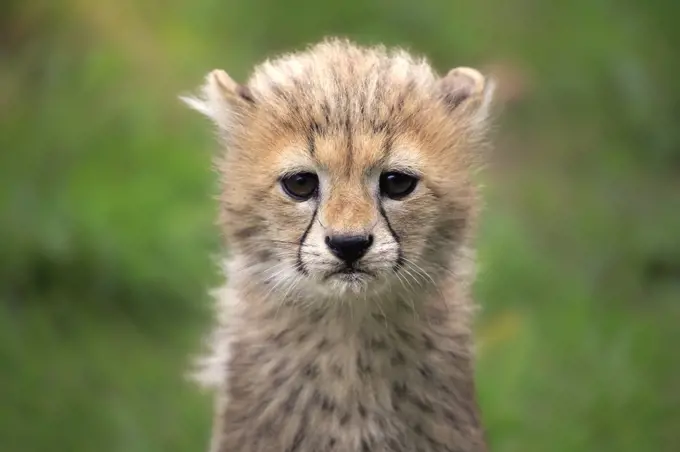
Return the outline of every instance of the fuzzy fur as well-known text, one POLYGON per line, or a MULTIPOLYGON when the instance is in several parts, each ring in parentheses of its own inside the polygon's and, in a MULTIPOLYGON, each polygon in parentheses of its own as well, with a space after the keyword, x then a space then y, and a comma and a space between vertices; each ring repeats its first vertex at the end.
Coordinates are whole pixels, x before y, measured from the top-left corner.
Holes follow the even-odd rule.
POLYGON ((471 68, 457 68, 440 78, 425 61, 400 50, 389 51, 381 47, 363 48, 343 40, 327 40, 308 49, 259 64, 248 82, 240 86, 223 71, 211 71, 198 95, 184 100, 215 123, 223 148, 216 165, 220 177, 219 224, 231 251, 225 269, 229 283, 216 292, 218 321, 210 340, 211 351, 198 378, 217 392, 212 452, 298 451, 480 452, 487 450, 475 396, 471 324, 475 308, 469 292, 474 278, 473 236, 480 203, 473 177, 484 148, 493 83, 471 68), (324 236, 334 234, 373 234, 374 243, 358 264, 368 273, 351 278, 328 276, 339 264, 324 244, 324 236), (290 199, 279 186, 281 176, 301 171, 314 172, 321 182, 318 196, 304 203, 290 199), (398 201, 379 196, 379 175, 385 171, 404 171, 418 175, 420 181, 412 195, 398 201))

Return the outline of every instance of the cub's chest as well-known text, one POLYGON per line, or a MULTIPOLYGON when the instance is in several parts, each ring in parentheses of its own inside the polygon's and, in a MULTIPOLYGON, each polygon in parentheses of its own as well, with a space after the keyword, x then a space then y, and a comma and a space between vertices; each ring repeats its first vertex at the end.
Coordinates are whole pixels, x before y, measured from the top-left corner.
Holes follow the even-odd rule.
POLYGON ((303 451, 312 450, 431 451, 448 450, 443 445, 460 437, 456 424, 468 424, 474 416, 464 402, 466 380, 453 351, 437 347, 435 338, 427 331, 376 330, 350 335, 337 335, 331 328, 323 332, 281 330, 266 337, 239 340, 234 343, 226 388, 229 401, 223 414, 223 434, 234 439, 234 447, 261 443, 266 451, 268 447, 303 451))

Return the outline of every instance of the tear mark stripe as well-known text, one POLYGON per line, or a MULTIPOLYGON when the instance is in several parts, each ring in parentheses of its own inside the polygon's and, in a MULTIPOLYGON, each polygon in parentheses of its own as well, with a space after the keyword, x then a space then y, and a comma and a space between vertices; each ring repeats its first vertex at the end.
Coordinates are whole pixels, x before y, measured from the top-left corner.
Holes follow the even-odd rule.
POLYGON ((314 209, 312 216, 309 222, 300 239, 297 253, 296 268, 304 275, 308 275, 307 271, 302 260, 302 250, 305 241, 317 216, 318 208, 318 204, 314 209))
POLYGON ((392 226, 387 215, 382 203, 382 201, 379 197, 378 204, 380 214, 384 220, 389 231, 398 246, 398 255, 397 260, 394 267, 395 271, 403 265, 403 252, 401 244, 400 238, 392 226))

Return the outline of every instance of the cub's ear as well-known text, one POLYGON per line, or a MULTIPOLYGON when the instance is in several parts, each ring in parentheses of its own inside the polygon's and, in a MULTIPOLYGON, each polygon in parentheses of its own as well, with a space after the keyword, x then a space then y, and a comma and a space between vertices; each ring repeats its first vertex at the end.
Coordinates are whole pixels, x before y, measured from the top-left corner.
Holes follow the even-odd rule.
POLYGON ((437 82, 440 96, 449 110, 468 123, 472 128, 484 130, 490 115, 491 105, 494 95, 496 84, 494 80, 481 74, 478 70, 467 67, 458 67, 451 70, 437 82))
POLYGON ((256 101, 252 93, 248 87, 237 83, 223 70, 216 69, 207 74, 203 84, 200 88, 197 95, 180 96, 181 100, 191 108, 210 118, 220 129, 228 131, 233 127, 236 120, 249 109, 255 105, 256 101))

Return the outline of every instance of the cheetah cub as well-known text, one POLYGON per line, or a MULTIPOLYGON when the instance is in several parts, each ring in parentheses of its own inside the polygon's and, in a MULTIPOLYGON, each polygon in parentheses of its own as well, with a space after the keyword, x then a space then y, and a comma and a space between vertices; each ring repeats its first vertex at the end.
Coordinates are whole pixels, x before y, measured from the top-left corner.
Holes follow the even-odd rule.
POLYGON ((474 308, 469 289, 474 276, 473 234, 480 204, 473 179, 484 145, 494 83, 472 68, 455 68, 440 78, 426 61, 399 50, 361 46, 335 38, 258 65, 248 82, 240 85, 221 69, 212 71, 196 96, 183 98, 189 106, 207 116, 215 124, 222 150, 215 164, 219 174, 219 225, 230 248, 225 269, 229 282, 216 293, 218 320, 200 378, 217 392, 211 452, 366 452, 487 451, 475 393, 471 324, 474 308))

